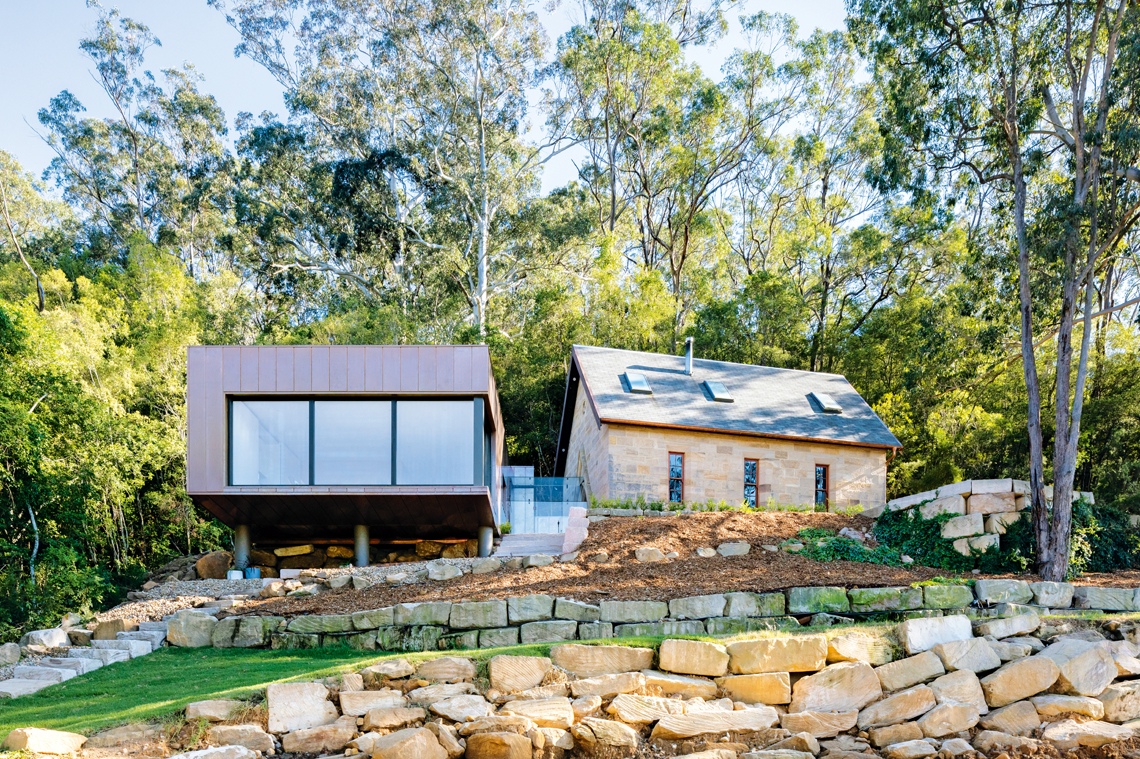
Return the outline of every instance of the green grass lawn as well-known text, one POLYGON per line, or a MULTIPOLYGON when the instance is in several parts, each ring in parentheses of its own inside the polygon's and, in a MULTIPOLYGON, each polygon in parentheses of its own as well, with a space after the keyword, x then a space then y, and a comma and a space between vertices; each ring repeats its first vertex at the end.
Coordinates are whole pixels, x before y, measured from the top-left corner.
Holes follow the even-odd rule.
MULTIPOLYGON (((146 657, 111 665, 31 695, 13 700, 0 700, 0 741, 14 728, 33 726, 90 734, 119 724, 176 719, 187 703, 214 698, 247 699, 262 693, 268 684, 276 682, 309 681, 360 669, 383 659, 400 657, 415 661, 450 655, 474 658, 485 677, 485 663, 496 654, 547 656, 553 644, 535 644, 503 648, 452 652, 412 653, 365 652, 342 648, 310 650, 218 649, 188 649, 165 647, 146 657)), ((820 633, 831 636, 853 629, 887 637, 898 622, 878 622, 828 627, 805 627, 794 630, 757 631, 725 638, 698 636, 677 636, 726 644, 736 640, 820 633)), ((580 642, 657 648, 666 637, 634 637, 580 642)))
MULTIPOLYGON (((312 681, 347 671, 356 671, 383 659, 400 657, 416 661, 448 655, 468 656, 482 663, 498 653, 548 656, 551 643, 457 652, 409 653, 364 652, 343 648, 309 650, 203 649, 162 648, 149 656, 114 664, 22 698, 0 701, 0 741, 18 727, 40 727, 90 734, 105 728, 132 722, 155 721, 176 716, 189 702, 211 699, 246 699, 263 691, 268 684, 279 682, 312 681)), ((656 647, 663 638, 622 638, 620 644, 656 647)))

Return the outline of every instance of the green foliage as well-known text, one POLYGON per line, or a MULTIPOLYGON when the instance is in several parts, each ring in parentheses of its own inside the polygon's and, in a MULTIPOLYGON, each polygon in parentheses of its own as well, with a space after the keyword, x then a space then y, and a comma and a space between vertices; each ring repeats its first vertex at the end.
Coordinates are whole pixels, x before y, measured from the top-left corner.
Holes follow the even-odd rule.
POLYGON ((500 524, 500 531, 503 535, 507 535, 511 533, 512 526, 510 522, 504 522, 500 524))
POLYGON ((908 555, 921 565, 965 572, 974 567, 974 558, 959 554, 952 546, 952 542, 941 537, 941 526, 955 515, 949 514, 939 514, 930 519, 923 518, 917 508, 895 511, 887 510, 878 519, 874 528, 874 536, 880 544, 890 546, 901 555, 908 555))
POLYGON ((869 547, 848 537, 836 535, 832 530, 821 528, 805 528, 798 531, 794 539, 784 541, 783 545, 797 542, 802 543, 804 547, 798 554, 816 561, 824 562, 845 561, 902 566, 901 553, 888 545, 869 547))
POLYGON ((1131 525, 1128 514, 1113 507, 1092 506, 1083 497, 1073 504, 1073 528, 1069 571, 1074 577, 1087 572, 1109 572, 1134 569, 1140 566, 1140 536, 1131 525))

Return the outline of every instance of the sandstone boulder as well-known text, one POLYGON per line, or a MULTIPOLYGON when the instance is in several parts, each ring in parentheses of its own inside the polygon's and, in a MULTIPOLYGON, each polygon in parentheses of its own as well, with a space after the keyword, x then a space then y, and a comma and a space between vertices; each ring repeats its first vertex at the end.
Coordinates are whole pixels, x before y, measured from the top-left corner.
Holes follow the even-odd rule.
POLYGON ((30 727, 14 729, 10 732, 3 743, 3 748, 13 751, 21 750, 37 754, 52 754, 56 755, 73 754, 79 751, 86 741, 86 737, 75 733, 30 727))
POLYGON ((828 666, 816 674, 804 677, 795 683, 789 712, 810 711, 835 711, 842 712, 861 709, 881 696, 882 691, 879 679, 872 667, 864 662, 842 662, 828 666))
POLYGON ((1097 699, 1083 696, 1059 695, 1041 695, 1029 699, 1040 716, 1053 717, 1068 713, 1077 713, 1098 720, 1103 718, 1105 711, 1103 703, 1097 699))
POLYGON ((863 661, 875 666, 880 666, 893 661, 893 647, 890 642, 880 637, 861 632, 847 632, 828 639, 827 662, 832 663, 842 661, 863 661))
POLYGON ((1031 633, 1037 629, 1040 624, 1040 619, 1036 613, 1028 613, 1005 618, 995 619, 980 623, 976 627, 976 633, 980 636, 989 636, 1000 639, 1018 635, 1023 635, 1031 633))
POLYGON ((407 699, 397 690, 385 688, 378 690, 356 691, 348 691, 340 692, 338 696, 342 713, 346 715, 357 716, 362 716, 371 711, 378 709, 401 708, 407 706, 407 699))
POLYGON ((737 711, 727 712, 711 711, 669 716, 661 719, 654 728, 651 735, 653 739, 671 740, 688 738, 708 733, 757 731, 770 728, 778 722, 779 716, 773 708, 764 706, 737 711))
POLYGON ((1049 689, 1057 680, 1060 675, 1060 668, 1051 659, 1041 656, 1030 656, 1005 665, 981 680, 987 703, 991 707, 999 707, 1028 698, 1049 689))
POLYGON ((224 580, 227 572, 232 565, 233 557, 228 551, 216 551, 206 554, 198 559, 194 566, 198 576, 201 579, 224 580))
POLYGON ((491 686, 505 693, 513 693, 539 686, 553 666, 551 659, 546 657, 498 655, 492 658, 489 663, 489 674, 491 686))
POLYGON ((1072 602, 1075 587, 1071 583, 1054 582, 1036 582, 1029 585, 1034 596, 1034 601, 1037 605, 1049 608, 1069 608, 1072 602))
POLYGON ((554 665, 562 668, 578 676, 587 678, 599 675, 628 672, 635 672, 652 667, 654 656, 653 649, 612 646, 591 646, 576 644, 555 645, 551 650, 551 658, 554 665))
POLYGON ((937 644, 969 639, 973 636, 969 617, 957 615, 953 616, 911 619, 904 622, 899 626, 899 638, 907 652, 912 655, 927 651, 937 644))
POLYGON ((1097 700, 1101 703, 1104 709, 1104 720, 1120 724, 1140 717, 1140 683, 1116 683, 1097 696, 1097 700))
POLYGON ((647 686, 661 689, 662 693, 668 696, 676 696, 682 698, 698 698, 707 699, 715 697, 717 686, 713 681, 695 677, 691 677, 651 670, 644 670, 640 673, 644 676, 647 686))
POLYGON ((427 711, 421 707, 388 707, 369 710, 364 716, 364 729, 369 731, 376 730, 390 731, 417 722, 424 722, 427 718, 427 711))
POLYGON ((645 677, 641 673, 633 672, 605 675, 573 681, 570 685, 571 691, 575 698, 579 698, 594 695, 604 698, 610 698, 621 693, 628 693, 640 690, 645 687, 645 677))
POLYGON ((451 684, 437 684, 413 689, 406 694, 408 704, 428 707, 435 702, 445 700, 457 696, 477 692, 472 684, 464 682, 451 684))
POLYGON ((559 698, 541 699, 509 702, 500 709, 500 714, 526 717, 540 727, 567 729, 574 723, 574 713, 568 698, 559 698))
POLYGON ((355 720, 348 718, 326 725, 296 730, 286 734, 281 737, 283 751, 289 753, 322 753, 341 750, 355 736, 355 720))
POLYGON ((866 730, 872 727, 880 727, 912 720, 936 707, 936 700, 933 692, 928 686, 919 686, 914 688, 891 695, 864 708, 859 714, 857 723, 860 730, 866 730))
POLYGON ((880 681, 882 690, 889 692, 901 690, 945 674, 945 669, 941 659, 930 650, 916 655, 895 661, 876 668, 875 671, 880 681))
POLYGON ((794 733, 807 732, 817 738, 832 738, 853 728, 857 722, 858 711, 853 710, 845 712, 818 712, 806 711, 779 715, 781 727, 794 733))
POLYGON ((429 660, 422 663, 416 668, 416 677, 425 680, 439 682, 456 682, 473 680, 476 673, 475 663, 470 659, 457 657, 441 657, 436 659, 429 660))
POLYGON ((787 704, 791 701, 790 673, 782 672, 731 676, 720 678, 716 681, 732 701, 748 704, 787 704))
POLYGON ((1047 658, 1055 662, 1059 668, 1059 675, 1054 688, 1058 691, 1075 695, 1095 697, 1101 694, 1117 676, 1117 667, 1111 656, 1103 647, 1087 641, 1070 639, 1056 642, 1049 646, 1034 658, 1047 658))
POLYGON ((494 707, 480 695, 472 694, 465 694, 433 703, 430 707, 430 712, 455 722, 464 722, 478 718, 488 716, 494 712, 494 707))
POLYGON ((217 699, 193 702, 186 706, 185 717, 187 721, 202 719, 212 722, 218 722, 228 720, 233 712, 242 706, 242 701, 217 699))
POLYGON ((338 716, 337 709, 328 699, 328 688, 318 683, 273 683, 267 686, 268 724, 269 732, 279 734, 334 723, 338 716))
POLYGON ((531 739, 525 736, 509 732, 486 732, 470 736, 467 740, 466 755, 467 759, 531 759, 532 751, 531 739))
POLYGON ((447 759, 447 753, 440 745, 434 734, 429 730, 422 728, 408 728, 379 737, 372 745, 372 759, 447 759))
POLYGON ((219 725, 210 728, 209 735, 210 742, 219 745, 233 745, 264 753, 273 752, 275 745, 272 736, 265 732, 259 725, 244 724, 242 725, 219 725))
POLYGON ((979 720, 978 710, 971 704, 964 704, 947 702, 932 709, 918 720, 918 724, 928 738, 940 738, 950 735, 967 731, 975 726, 979 720))
POLYGON ((959 670, 935 679, 930 686, 939 704, 950 703, 958 703, 971 704, 977 709, 980 715, 984 715, 990 712, 978 676, 969 670, 959 670))
POLYGON ((588 751, 599 753, 606 753, 605 751, 599 752, 599 748, 622 749, 635 749, 639 742, 638 733, 628 726, 616 721, 590 717, 585 719, 571 728, 571 732, 576 741, 584 745, 588 751))
POLYGON ((981 718, 979 724, 984 730, 995 731, 1012 735, 1026 735, 1039 727, 1041 723, 1040 717, 1032 703, 1028 700, 1017 702, 993 711, 981 718))
POLYGON ((391 679, 400 679, 414 674, 415 668, 405 659, 393 659, 380 662, 364 669, 360 672, 366 687, 376 687, 386 680, 391 679))
POLYGON ((883 755, 889 759, 921 759, 937 754, 937 749, 934 744, 926 740, 913 740, 887 746, 883 750, 883 755))
POLYGON ((814 672, 825 667, 827 656, 827 638, 821 634, 795 637, 753 640, 735 642, 726 647, 730 660, 730 671, 735 674, 756 674, 768 672, 814 672))
POLYGON ((724 675, 727 671, 730 658, 724 646, 707 642, 673 639, 667 639, 661 645, 659 651, 660 668, 666 671, 684 674, 710 676, 714 677, 724 675))
POLYGON ((683 702, 677 699, 664 698, 626 694, 618 694, 607 708, 607 712, 625 723, 651 723, 671 715, 682 714, 686 711, 683 702))
POLYGON ((996 604, 1006 602, 1022 604, 1031 603, 1034 597, 1032 590, 1027 582, 1019 580, 1003 579, 980 579, 975 583, 974 593, 978 600, 984 603, 996 604))
POLYGON ((868 731, 871 744, 880 748, 897 743, 924 739, 922 729, 916 723, 907 722, 877 728, 873 728, 868 731))
POLYGON ((1079 722, 1072 720, 1064 720, 1050 725, 1042 732, 1042 739, 1051 743, 1062 751, 1073 750, 1080 747, 1097 748, 1108 744, 1126 740, 1132 737, 1132 730, 1122 726, 1098 721, 1079 722))
POLYGON ((184 610, 177 613, 168 621, 167 640, 171 646, 184 647, 211 647, 213 631, 218 622, 216 618, 203 612, 194 610, 184 610))
POLYGON ((974 672, 986 672, 1001 667, 1001 660, 988 641, 983 638, 971 638, 965 640, 942 643, 932 647, 931 651, 941 659, 947 671, 968 670, 974 672))

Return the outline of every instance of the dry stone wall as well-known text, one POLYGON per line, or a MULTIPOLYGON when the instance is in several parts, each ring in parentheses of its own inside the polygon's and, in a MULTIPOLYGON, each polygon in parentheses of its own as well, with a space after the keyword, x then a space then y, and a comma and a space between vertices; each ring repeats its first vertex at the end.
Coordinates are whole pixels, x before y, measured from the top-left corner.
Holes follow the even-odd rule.
MULTIPOLYGON (((941 514, 951 514, 951 518, 942 526, 942 537, 953 541, 954 548, 967 557, 973 551, 983 552, 1000 547, 1000 537, 1010 525, 1022 518, 1029 519, 1028 510, 1031 506, 1028 482, 1010 479, 991 479, 987 480, 970 480, 951 484, 932 490, 892 500, 881 506, 864 510, 864 516, 877 517, 886 511, 899 511, 917 508, 922 517, 929 519, 941 514)), ((1090 503, 1094 501, 1092 492, 1074 493, 1074 500, 1082 497, 1090 503)), ((1048 498, 1052 499, 1052 487, 1045 490, 1048 498)))
POLYGON ((839 587, 801 587, 775 593, 732 592, 658 601, 603 601, 597 605, 543 594, 482 601, 409 603, 348 614, 299 616, 289 619, 273 616, 228 616, 219 620, 210 610, 186 609, 168 618, 170 645, 191 647, 310 648, 345 646, 362 650, 423 651, 489 648, 509 645, 646 636, 724 636, 768 629, 796 630, 804 619, 814 624, 847 622, 853 619, 885 619, 884 614, 918 617, 940 617, 953 614, 982 620, 993 637, 1006 637, 1023 633, 1002 617, 1023 612, 1063 614, 1071 610, 1140 611, 1140 590, 1079 587, 1070 584, 981 579, 971 587, 963 585, 846 589, 839 587))
MULTIPOLYGON (((686 756, 708 759, 916 758, 991 755, 1020 748, 1014 755, 1099 748, 1131 739, 1140 722, 1139 633, 1126 622, 1104 625, 1115 641, 1094 628, 1075 631, 1029 612, 1006 619, 1013 634, 1003 640, 989 634, 993 620, 972 620, 960 614, 904 620, 894 633, 902 647, 879 648, 850 645, 868 633, 854 630, 835 636, 816 634, 736 641, 728 644, 668 638, 657 648, 565 643, 552 646, 549 656, 493 656, 482 676, 476 660, 451 655, 414 664, 406 659, 390 659, 319 682, 271 684, 266 691, 267 725, 220 725, 243 707, 240 702, 218 700, 189 704, 185 716, 215 725, 205 733, 213 748, 182 755, 190 759, 254 759, 256 752, 339 753, 385 759, 563 759, 569 756, 686 756)), ((24 728, 14 732, 7 747, 40 750, 57 745, 76 751, 84 736, 46 735, 24 728)), ((113 731, 92 737, 92 745, 114 745, 113 731)), ((1010 586, 991 586, 987 593, 1018 591, 1010 586)))

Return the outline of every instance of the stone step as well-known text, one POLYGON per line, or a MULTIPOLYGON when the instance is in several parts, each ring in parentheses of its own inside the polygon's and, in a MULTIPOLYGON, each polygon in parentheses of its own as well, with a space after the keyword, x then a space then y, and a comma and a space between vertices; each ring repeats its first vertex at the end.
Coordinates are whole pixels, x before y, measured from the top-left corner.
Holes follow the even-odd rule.
POLYGON ((161 647, 166 638, 166 630, 139 630, 137 631, 120 632, 116 634, 116 640, 143 641, 149 642, 152 646, 152 650, 161 647))
POLYGON ((81 675, 102 667, 103 665, 101 661, 97 659, 71 658, 57 658, 49 657, 42 659, 38 662, 39 666, 71 670, 81 675))
POLYGON ((33 680, 41 680, 50 683, 58 683, 75 677, 77 673, 73 670, 39 666, 35 665, 16 666, 13 671, 14 677, 18 679, 33 680))
POLYGON ((143 621, 139 623, 139 631, 147 632, 160 631, 165 635, 168 630, 168 624, 164 621, 143 621))
POLYGON ((43 680, 33 680, 16 678, 4 681, 0 681, 0 697, 12 698, 16 698, 34 693, 53 684, 52 682, 43 680))
POLYGON ((115 649, 78 647, 72 648, 68 651, 68 658, 93 659, 100 661, 102 665, 106 665, 117 662, 128 661, 131 657, 128 651, 115 649))
POLYGON ((93 649, 109 649, 127 651, 130 658, 135 658, 146 655, 152 652, 153 647, 149 641, 143 640, 97 640, 92 642, 93 649))

